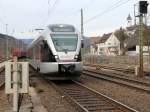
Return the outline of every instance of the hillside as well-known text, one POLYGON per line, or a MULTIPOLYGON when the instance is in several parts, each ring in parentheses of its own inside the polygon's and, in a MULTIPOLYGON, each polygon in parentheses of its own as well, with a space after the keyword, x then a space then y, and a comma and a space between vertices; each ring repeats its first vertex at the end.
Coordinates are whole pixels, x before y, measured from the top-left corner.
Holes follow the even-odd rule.
POLYGON ((34 39, 21 39, 25 44, 29 45, 33 40, 34 39))
POLYGON ((20 48, 24 50, 26 49, 26 44, 23 43, 23 41, 16 39, 14 37, 2 34, 0 34, 0 58, 3 57, 1 58, 5 58, 8 50, 8 56, 12 55, 11 54, 11 50, 14 48, 20 48), (8 44, 8 49, 7 47, 8 44))

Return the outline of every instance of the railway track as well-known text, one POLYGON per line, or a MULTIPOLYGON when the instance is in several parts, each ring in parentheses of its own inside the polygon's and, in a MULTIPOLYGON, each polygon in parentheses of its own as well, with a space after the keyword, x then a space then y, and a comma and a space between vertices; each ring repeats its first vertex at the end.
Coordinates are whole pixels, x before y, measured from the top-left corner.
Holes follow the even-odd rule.
POLYGON ((11 60, 11 58, 8 59, 4 58, 0 58, 0 63, 2 63, 6 61, 11 60))
MULTIPOLYGON (((102 65, 96 64, 92 65, 88 64, 84 64, 86 65, 84 66, 95 67, 96 70, 102 70, 102 69, 116 71, 129 74, 135 74, 135 67, 133 66, 129 66, 121 67, 123 66, 119 67, 115 67, 111 65, 102 65)), ((148 70, 144 70, 143 72, 145 76, 150 76, 150 72, 148 70)))
POLYGON ((0 58, 0 63, 4 62, 6 60, 4 58, 0 58))
POLYGON ((109 73, 102 71, 96 71, 88 70, 84 70, 83 73, 84 75, 88 75, 88 76, 96 78, 105 80, 115 83, 129 87, 140 90, 145 92, 150 93, 150 82, 144 82, 140 80, 132 78, 133 77, 126 77, 120 76, 114 73, 109 73))
POLYGON ((50 82, 59 93, 67 99, 67 100, 80 108, 82 112, 139 112, 135 110, 113 99, 98 92, 78 82, 74 81, 70 81, 66 83, 50 82))
POLYGON ((0 89, 2 89, 4 87, 5 83, 5 66, 4 68, 5 64, 5 62, 4 64, 5 60, 6 59, 2 58, 0 60, 0 89))
POLYGON ((2 68, 0 68, 0 88, 1 90, 4 86, 5 82, 5 78, 4 69, 5 71, 4 67, 2 68))

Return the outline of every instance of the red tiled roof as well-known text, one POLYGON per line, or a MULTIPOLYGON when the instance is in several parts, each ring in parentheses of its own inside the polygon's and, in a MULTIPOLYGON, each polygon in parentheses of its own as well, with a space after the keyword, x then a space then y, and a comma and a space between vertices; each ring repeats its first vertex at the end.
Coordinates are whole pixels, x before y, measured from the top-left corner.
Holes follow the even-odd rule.
POLYGON ((100 38, 99 43, 103 43, 107 41, 106 40, 113 34, 111 33, 107 33, 109 34, 105 34, 100 38))
POLYGON ((105 34, 101 37, 99 36, 95 37, 91 37, 90 39, 90 43, 93 44, 103 43, 107 41, 106 40, 113 34, 111 33, 107 33, 109 34, 105 34))
POLYGON ((95 37, 91 37, 90 39, 90 43, 93 44, 97 44, 99 42, 100 38, 99 36, 95 37))

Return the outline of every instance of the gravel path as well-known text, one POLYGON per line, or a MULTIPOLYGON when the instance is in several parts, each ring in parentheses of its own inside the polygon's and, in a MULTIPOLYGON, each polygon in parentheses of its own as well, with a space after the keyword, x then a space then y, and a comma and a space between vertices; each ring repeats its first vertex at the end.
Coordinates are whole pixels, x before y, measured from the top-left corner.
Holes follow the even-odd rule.
MULTIPOLYGON (((11 103, 13 103, 12 98, 13 98, 12 94, 10 95, 6 95, 4 90, 0 90, 0 112, 6 112, 12 110, 13 106, 12 108, 13 104, 11 103)), ((27 105, 32 103, 30 103, 30 99, 29 95, 25 94, 24 94, 22 98, 23 98, 22 103, 21 101, 21 105, 27 105)))
POLYGON ((82 75, 80 79, 81 82, 85 84, 85 85, 90 87, 106 95, 108 95, 108 96, 113 98, 139 111, 140 112, 150 112, 150 94, 141 92, 141 91, 134 90, 130 88, 123 86, 121 86, 117 84, 112 83, 98 79, 93 78, 86 76, 82 75))
POLYGON ((35 87, 39 96, 40 96, 41 101, 44 106, 47 110, 49 112, 78 112, 75 107, 66 101, 63 97, 63 96, 60 95, 51 85, 46 82, 45 81, 44 79, 34 78, 32 78, 31 81, 32 83, 35 87))
POLYGON ((3 90, 0 90, 0 112, 6 112, 4 111, 12 109, 12 105, 9 101, 8 98, 3 90))

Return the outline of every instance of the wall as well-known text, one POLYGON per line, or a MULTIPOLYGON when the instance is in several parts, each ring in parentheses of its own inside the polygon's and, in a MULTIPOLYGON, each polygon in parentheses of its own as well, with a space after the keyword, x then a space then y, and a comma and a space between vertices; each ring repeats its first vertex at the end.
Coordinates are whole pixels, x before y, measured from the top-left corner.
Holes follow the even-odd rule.
POLYGON ((118 55, 120 51, 120 42, 114 34, 113 34, 105 41, 107 42, 98 44, 98 53, 102 55, 102 54, 105 55, 118 55))
MULTIPOLYGON (((143 46, 143 53, 144 51, 143 55, 149 55, 148 50, 148 46, 143 46)), ((139 54, 139 46, 137 44, 136 49, 136 54, 139 54)))

